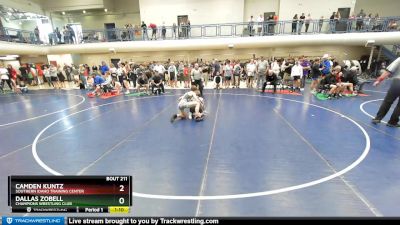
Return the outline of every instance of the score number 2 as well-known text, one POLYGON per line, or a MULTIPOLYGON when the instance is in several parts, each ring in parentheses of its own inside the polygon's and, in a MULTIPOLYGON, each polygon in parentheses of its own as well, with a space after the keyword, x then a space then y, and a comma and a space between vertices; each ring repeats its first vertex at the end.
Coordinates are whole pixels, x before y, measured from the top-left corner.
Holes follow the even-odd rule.
MULTIPOLYGON (((122 197, 119 198, 119 202, 122 206, 125 202, 125 199, 122 197)), ((120 185, 119 187, 120 189, 119 190, 120 192, 124 192, 124 185, 120 185)))

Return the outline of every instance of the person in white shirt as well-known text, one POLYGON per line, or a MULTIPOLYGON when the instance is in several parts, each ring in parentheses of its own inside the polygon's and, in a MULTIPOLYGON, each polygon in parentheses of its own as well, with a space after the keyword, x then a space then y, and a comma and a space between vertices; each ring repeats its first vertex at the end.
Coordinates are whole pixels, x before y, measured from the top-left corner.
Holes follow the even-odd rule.
POLYGON ((257 29, 258 34, 260 37, 263 33, 263 26, 264 18, 262 14, 261 13, 257 19, 258 26, 257 29))
POLYGON ((224 67, 223 66, 224 74, 224 88, 228 88, 230 87, 233 74, 233 69, 230 63, 230 60, 227 60, 224 67))
POLYGON ((280 71, 280 67, 278 61, 275 59, 273 63, 271 64, 271 68, 273 72, 276 76, 279 76, 280 71))
POLYGON ((300 92, 300 82, 303 75, 303 69, 298 60, 296 60, 295 64, 292 68, 291 72, 291 76, 293 80, 293 84, 294 90, 299 90, 300 92))
POLYGON ((1 81, 0 86, 1 91, 4 92, 4 89, 3 88, 5 83, 7 83, 11 91, 12 89, 11 83, 10 81, 11 79, 9 75, 8 71, 4 66, 0 64, 0 77, 1 81))
POLYGON ((176 66, 175 67, 174 62, 170 62, 170 66, 168 68, 168 74, 170 81, 170 85, 172 88, 177 87, 177 76, 178 74, 176 66))
POLYGON ((160 74, 164 74, 165 70, 165 68, 162 64, 158 62, 156 66, 154 66, 153 70, 158 73, 160 74))
POLYGON ((247 79, 247 88, 252 88, 253 86, 254 77, 256 72, 256 64, 255 64, 253 59, 251 59, 251 61, 246 65, 247 79))

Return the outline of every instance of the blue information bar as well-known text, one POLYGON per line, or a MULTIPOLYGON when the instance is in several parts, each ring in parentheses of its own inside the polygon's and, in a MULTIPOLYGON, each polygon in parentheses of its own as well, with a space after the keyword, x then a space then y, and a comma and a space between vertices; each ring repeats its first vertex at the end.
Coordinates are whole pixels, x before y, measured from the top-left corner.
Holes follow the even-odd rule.
POLYGON ((5 225, 43 225, 41 224, 50 225, 64 225, 64 217, 21 217, 7 216, 3 216, 2 219, 2 224, 5 225))

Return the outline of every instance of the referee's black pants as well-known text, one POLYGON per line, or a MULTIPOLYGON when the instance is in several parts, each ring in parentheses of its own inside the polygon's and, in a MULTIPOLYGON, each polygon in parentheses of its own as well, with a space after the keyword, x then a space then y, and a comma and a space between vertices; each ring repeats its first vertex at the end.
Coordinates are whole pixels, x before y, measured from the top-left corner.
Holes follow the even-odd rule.
MULTIPOLYGON (((398 78, 394 78, 390 87, 386 95, 384 100, 381 105, 375 119, 382 120, 385 116, 389 110, 391 106, 396 99, 400 97, 400 79, 398 78)), ((399 100, 396 107, 395 108, 388 123, 394 125, 398 123, 399 122, 400 110, 400 100, 399 100)))
POLYGON ((203 86, 204 88, 202 80, 194 80, 194 84, 197 86, 198 86, 200 93, 201 97, 203 97, 203 86))

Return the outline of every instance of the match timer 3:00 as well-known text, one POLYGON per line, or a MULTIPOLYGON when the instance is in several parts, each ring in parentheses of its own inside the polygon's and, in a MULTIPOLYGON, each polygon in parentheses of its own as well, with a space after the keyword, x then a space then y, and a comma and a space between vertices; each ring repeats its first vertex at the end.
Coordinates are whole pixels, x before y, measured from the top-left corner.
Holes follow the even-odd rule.
POLYGON ((49 213, 53 212, 58 213, 63 212, 110 213, 125 213, 129 212, 129 207, 132 206, 132 176, 8 176, 8 183, 9 191, 8 200, 8 204, 11 208, 12 212, 49 213))

